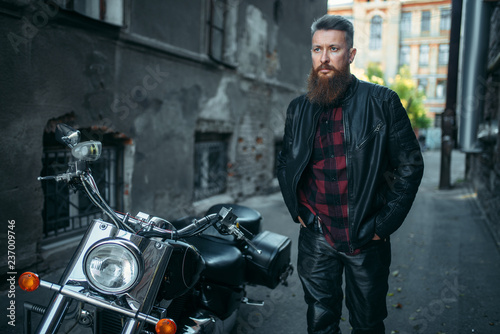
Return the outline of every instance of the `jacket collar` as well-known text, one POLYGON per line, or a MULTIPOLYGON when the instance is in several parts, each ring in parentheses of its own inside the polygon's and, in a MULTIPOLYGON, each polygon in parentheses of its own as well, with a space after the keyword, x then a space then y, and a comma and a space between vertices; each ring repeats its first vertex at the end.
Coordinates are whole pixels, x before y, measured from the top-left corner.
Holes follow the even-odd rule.
POLYGON ((351 83, 344 97, 340 102, 342 104, 346 102, 352 98, 355 94, 359 85, 359 79, 357 79, 352 73, 351 75, 351 83))

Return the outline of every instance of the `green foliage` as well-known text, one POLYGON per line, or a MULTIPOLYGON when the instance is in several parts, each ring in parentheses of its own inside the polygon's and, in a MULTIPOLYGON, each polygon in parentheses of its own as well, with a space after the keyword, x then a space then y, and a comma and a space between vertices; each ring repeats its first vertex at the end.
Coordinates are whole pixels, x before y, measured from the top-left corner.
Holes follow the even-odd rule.
MULTIPOLYGON (((427 111, 424 105, 425 96, 424 92, 420 91, 413 80, 408 66, 404 66, 400 68, 399 72, 393 80, 390 80, 391 84, 388 86, 397 93, 401 101, 407 112, 413 128, 416 129, 423 129, 428 128, 431 124, 431 119, 427 115, 427 111)), ((383 78, 383 72, 379 65, 375 63, 369 63, 366 73, 367 80, 374 83, 385 85, 383 78)))
POLYGON ((368 80, 368 81, 381 85, 386 86, 386 84, 384 78, 384 74, 379 64, 378 63, 370 62, 366 70, 366 76, 368 80))

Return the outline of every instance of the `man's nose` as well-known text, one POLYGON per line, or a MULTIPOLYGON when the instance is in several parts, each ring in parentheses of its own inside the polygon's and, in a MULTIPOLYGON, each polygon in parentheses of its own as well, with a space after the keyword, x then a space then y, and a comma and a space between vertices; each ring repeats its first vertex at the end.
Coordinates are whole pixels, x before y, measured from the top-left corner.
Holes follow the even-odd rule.
POLYGON ((322 64, 329 63, 329 59, 328 50, 324 50, 321 55, 321 59, 320 60, 322 64))

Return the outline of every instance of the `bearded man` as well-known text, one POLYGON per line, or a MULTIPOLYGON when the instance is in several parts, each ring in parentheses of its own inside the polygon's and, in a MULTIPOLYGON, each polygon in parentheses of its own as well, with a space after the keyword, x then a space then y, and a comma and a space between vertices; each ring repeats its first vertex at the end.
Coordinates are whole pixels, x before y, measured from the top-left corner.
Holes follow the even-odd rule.
POLYGON ((406 113, 396 93, 387 88, 359 80, 349 72, 357 51, 353 46, 354 29, 351 23, 343 17, 326 15, 312 24, 312 67, 308 80, 308 93, 295 99, 289 104, 285 125, 283 147, 278 159, 278 177, 284 201, 294 221, 300 224, 298 248, 298 273, 301 280, 307 305, 308 333, 340 333, 339 323, 341 316, 343 295, 342 278, 345 271, 345 293, 352 333, 385 333, 384 320, 387 315, 386 299, 391 256, 390 235, 400 227, 409 211, 417 192, 423 173, 423 163, 419 145, 406 113))

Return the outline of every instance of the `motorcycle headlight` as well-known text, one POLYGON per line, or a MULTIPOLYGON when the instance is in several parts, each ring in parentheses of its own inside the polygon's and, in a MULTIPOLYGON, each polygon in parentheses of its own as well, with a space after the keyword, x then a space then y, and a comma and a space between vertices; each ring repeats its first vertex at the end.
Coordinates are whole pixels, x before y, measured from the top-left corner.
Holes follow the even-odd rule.
POLYGON ((85 257, 84 262, 84 271, 89 283, 97 290, 106 294, 116 294, 128 291, 134 287, 140 280, 144 271, 144 266, 140 252, 134 244, 126 240, 119 240, 115 239, 113 240, 100 241, 90 248, 85 257))

